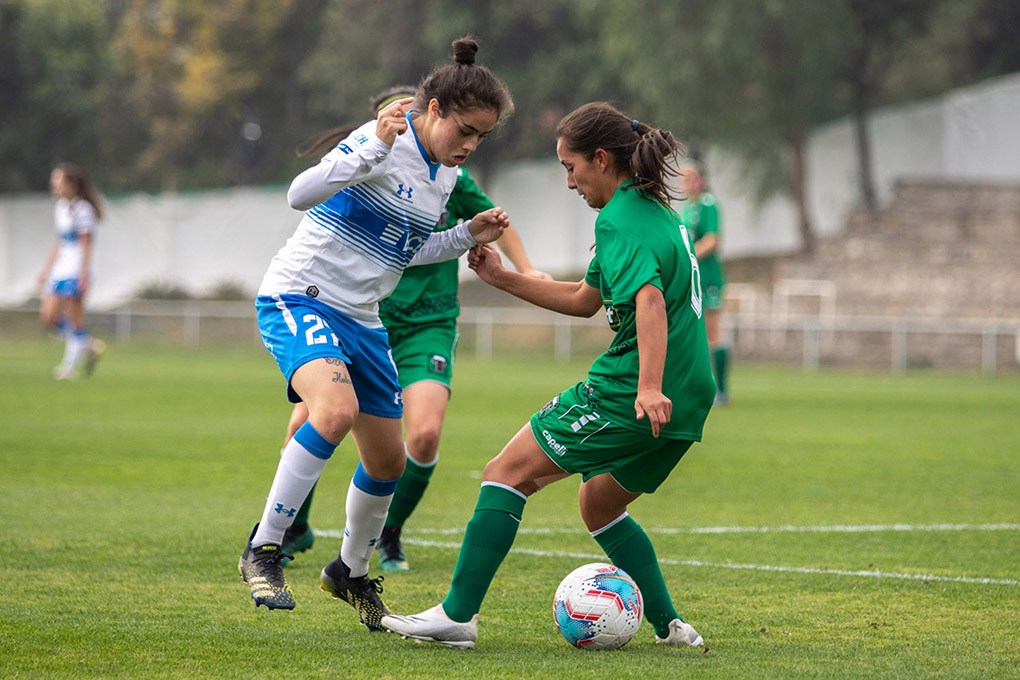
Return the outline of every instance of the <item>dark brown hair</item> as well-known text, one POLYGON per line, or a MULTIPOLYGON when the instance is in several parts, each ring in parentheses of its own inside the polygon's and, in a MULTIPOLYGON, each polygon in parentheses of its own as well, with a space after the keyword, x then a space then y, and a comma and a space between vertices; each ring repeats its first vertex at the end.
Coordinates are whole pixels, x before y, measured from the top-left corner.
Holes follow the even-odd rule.
POLYGON ((557 126, 557 137, 563 140, 567 148, 591 160, 598 148, 609 152, 618 170, 633 177, 637 181, 627 189, 637 189, 669 209, 671 201, 680 196, 669 180, 678 174, 677 161, 686 154, 686 147, 675 139, 672 133, 632 119, 607 102, 594 102, 583 105, 563 118, 557 126))
POLYGON ((105 213, 102 200, 99 192, 85 171, 78 165, 67 162, 63 162, 56 165, 54 169, 60 171, 69 182, 74 186, 75 196, 84 200, 91 204, 95 212, 97 219, 102 219, 105 213))
POLYGON ((418 86, 414 103, 417 110, 425 111, 430 101, 435 98, 439 105, 440 115, 445 118, 452 112, 461 113, 480 108, 495 111, 500 121, 512 114, 514 105, 507 86, 486 67, 475 64, 475 58, 479 48, 477 43, 471 36, 465 36, 452 42, 454 63, 436 68, 418 86))
MULTIPOLYGON (((414 108, 420 112, 425 112, 431 99, 437 99, 440 115, 445 118, 452 112, 462 113, 480 108, 495 111, 500 122, 513 113, 514 106, 508 87, 487 68, 474 63, 479 48, 477 42, 468 35, 452 42, 454 63, 435 68, 416 88, 399 86, 383 91, 372 98, 373 115, 377 114, 381 104, 394 95, 406 93, 415 97, 414 108)), ((325 132, 307 147, 295 151, 298 156, 309 156, 323 149, 327 152, 356 129, 359 125, 344 125, 325 132)))

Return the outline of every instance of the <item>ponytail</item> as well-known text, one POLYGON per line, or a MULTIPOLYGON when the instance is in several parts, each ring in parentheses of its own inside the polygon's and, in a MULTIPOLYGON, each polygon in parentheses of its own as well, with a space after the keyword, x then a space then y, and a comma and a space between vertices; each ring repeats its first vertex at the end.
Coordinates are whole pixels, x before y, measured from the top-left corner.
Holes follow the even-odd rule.
POLYGON ((618 170, 634 178, 635 183, 627 189, 635 189, 668 208, 679 195, 669 179, 678 175, 677 161, 686 154, 686 147, 675 139, 671 132, 659 129, 631 118, 607 102, 595 102, 581 106, 561 120, 557 128, 557 137, 563 140, 568 148, 591 159, 599 148, 610 153, 618 170))

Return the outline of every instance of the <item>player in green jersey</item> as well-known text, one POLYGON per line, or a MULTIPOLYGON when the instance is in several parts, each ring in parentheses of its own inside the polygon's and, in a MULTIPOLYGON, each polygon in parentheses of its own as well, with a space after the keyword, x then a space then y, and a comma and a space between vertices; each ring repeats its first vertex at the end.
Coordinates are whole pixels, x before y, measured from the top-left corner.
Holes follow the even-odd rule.
POLYGON ((708 189, 707 174, 703 165, 695 160, 687 160, 681 167, 681 187, 686 197, 682 215, 683 222, 687 229, 699 263, 703 294, 705 323, 718 390, 715 402, 719 405, 729 404, 727 385, 729 357, 729 346, 722 338, 721 321, 724 306, 725 272, 718 252, 721 240, 719 210, 715 196, 708 189))
POLYGON ((562 120, 557 129, 557 154, 567 173, 567 186, 579 193, 590 207, 600 211, 595 226, 596 250, 584 280, 574 283, 531 279, 504 269, 494 248, 478 247, 469 253, 469 265, 485 281, 531 303, 566 314, 589 317, 603 307, 616 334, 608 350, 594 361, 586 380, 563 392, 538 411, 486 467, 476 508, 466 530, 448 594, 441 604, 414 616, 383 616, 382 626, 403 636, 467 648, 476 644, 478 613, 493 577, 512 546, 527 498, 548 484, 575 473, 583 475, 578 504, 587 529, 612 561, 634 578, 643 594, 646 614, 660 643, 677 646, 701 646, 703 638, 677 614, 648 536, 626 511, 631 502, 659 487, 692 444, 699 440, 716 391, 710 365, 696 258, 679 217, 670 206, 672 192, 667 179, 677 173, 673 162, 682 148, 669 133, 631 119, 607 103, 591 103, 577 109, 562 120))
MULTIPOLYGON (((380 304, 380 317, 387 331, 402 390, 403 418, 407 456, 405 469, 390 505, 383 531, 377 546, 382 571, 404 571, 409 569, 400 538, 403 526, 424 495, 437 463, 440 437, 451 392, 451 383, 457 339, 458 295, 458 260, 406 268, 394 292, 380 304)), ((495 206, 462 166, 442 219, 435 231, 442 231, 495 206)), ((314 493, 314 486, 284 538, 283 552, 290 556, 308 549, 315 541, 308 519, 314 493)), ((511 224, 496 243, 523 275, 547 279, 552 278, 533 268, 519 236, 511 224)), ((377 95, 372 101, 374 113, 394 101, 414 95, 415 87, 396 86, 377 95)), ((306 420, 307 412, 300 402, 293 409, 287 432, 288 440, 306 420)), ((312 149, 332 146, 349 133, 349 128, 337 128, 315 142, 312 149)))

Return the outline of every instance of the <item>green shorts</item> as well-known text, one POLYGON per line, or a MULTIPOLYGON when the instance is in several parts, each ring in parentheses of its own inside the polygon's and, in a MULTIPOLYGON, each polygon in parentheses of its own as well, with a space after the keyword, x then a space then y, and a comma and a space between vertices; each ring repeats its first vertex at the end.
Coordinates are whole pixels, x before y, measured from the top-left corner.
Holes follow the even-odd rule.
POLYGON ((663 483, 692 444, 691 440, 656 438, 650 434, 620 427, 599 414, 597 405, 589 402, 589 387, 583 381, 555 397, 530 419, 533 434, 541 447, 554 463, 566 472, 582 474, 583 481, 607 472, 627 491, 633 493, 652 493, 663 483))
POLYGON ((725 288, 723 285, 703 284, 703 308, 709 310, 719 310, 723 309, 725 301, 725 288))
POLYGON ((389 339, 401 386, 404 389, 415 383, 428 380, 441 383, 449 389, 451 384, 452 374, 458 337, 456 319, 442 321, 391 327, 387 328, 389 339))

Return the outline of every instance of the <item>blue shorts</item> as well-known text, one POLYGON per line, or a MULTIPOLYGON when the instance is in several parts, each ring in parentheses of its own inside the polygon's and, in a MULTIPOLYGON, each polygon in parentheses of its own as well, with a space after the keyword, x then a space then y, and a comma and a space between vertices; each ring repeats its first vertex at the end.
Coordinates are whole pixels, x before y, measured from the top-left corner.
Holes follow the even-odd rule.
POLYGON ((49 293, 57 297, 74 298, 80 298, 82 295, 79 285, 79 280, 76 278, 71 279, 51 280, 49 283, 49 293))
POLYGON ((299 367, 314 359, 332 357, 339 358, 347 365, 361 412, 381 417, 398 418, 402 416, 401 388, 385 328, 367 328, 344 314, 308 296, 287 294, 257 297, 256 302, 259 326, 265 346, 273 356, 287 381, 287 393, 291 402, 300 402, 301 398, 290 385, 293 374, 299 367))

